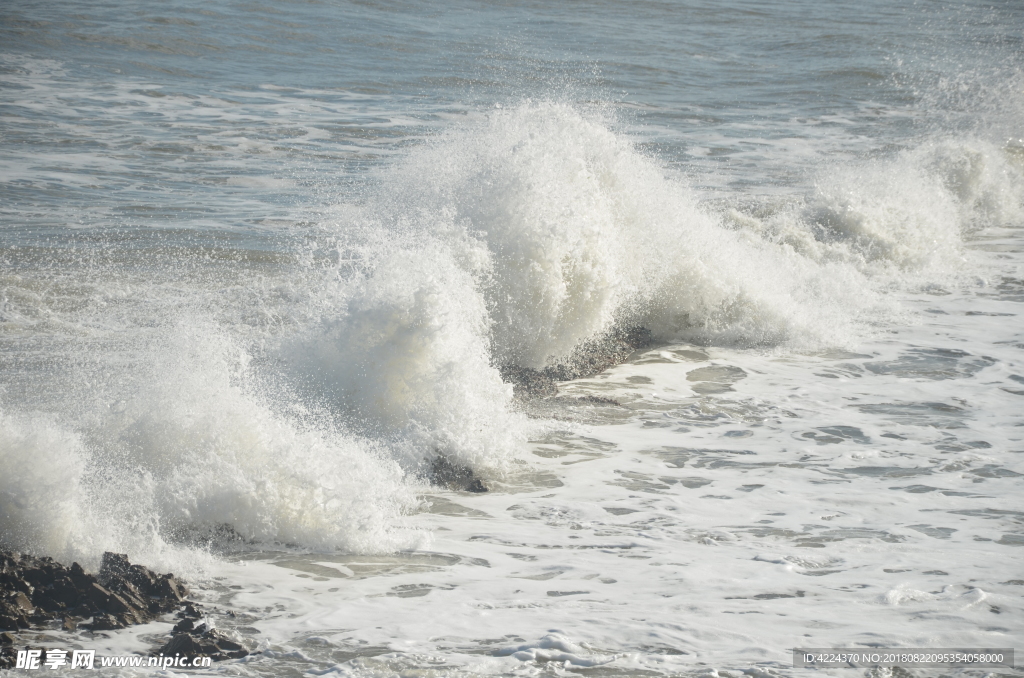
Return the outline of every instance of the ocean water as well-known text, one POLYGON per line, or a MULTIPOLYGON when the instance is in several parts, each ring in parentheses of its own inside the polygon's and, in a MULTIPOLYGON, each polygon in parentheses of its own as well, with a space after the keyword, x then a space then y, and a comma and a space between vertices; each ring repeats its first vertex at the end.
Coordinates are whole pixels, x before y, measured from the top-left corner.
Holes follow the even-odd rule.
MULTIPOLYGON (((96 567, 104 550, 187 577, 214 624, 260 652, 204 671, 239 676, 794 676, 793 647, 1014 647, 1024 634, 1024 322, 1024 6, 1017 2, 571 2, 252 1, 135 3, 7 0, 0 8, 0 545, 96 567), (604 373, 558 384, 558 395, 524 400, 501 378, 510 366, 543 370, 609 333, 641 326, 653 342, 604 373), (491 491, 463 493, 430 484, 430 468, 439 455, 472 469, 491 491)), ((172 625, 159 622, 118 633, 49 634, 49 642, 112 653, 147 652, 172 625)), ((984 670, 914 670, 913 675, 984 675, 984 670)))

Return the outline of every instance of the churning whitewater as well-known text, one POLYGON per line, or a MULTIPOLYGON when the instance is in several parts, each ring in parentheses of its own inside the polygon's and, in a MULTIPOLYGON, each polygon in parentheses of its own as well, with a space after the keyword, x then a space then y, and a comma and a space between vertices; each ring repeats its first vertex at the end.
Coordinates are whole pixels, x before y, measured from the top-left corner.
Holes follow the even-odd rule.
MULTIPOLYGON (((47 393, 31 415, 7 405, 3 433, 12 462, 3 493, 9 537, 18 548, 89 560, 108 550, 159 552, 167 543, 227 525, 242 539, 364 552, 410 547, 423 538, 402 531, 400 515, 415 505, 413 494, 430 459, 441 453, 488 474, 508 473, 536 426, 527 421, 498 372, 503 365, 542 369, 587 340, 630 324, 648 328, 656 341, 809 351, 848 346, 871 335, 871 325, 899 315, 892 291, 946 282, 970 271, 962 239, 982 226, 1020 223, 1021 173, 998 149, 979 142, 930 141, 886 161, 829 169, 814 192, 800 200, 748 209, 702 205, 681 177, 672 176, 624 135, 613 132, 606 113, 547 101, 471 115, 385 170, 357 203, 339 205, 317 229, 314 242, 256 280, 263 293, 244 299, 245 271, 215 294, 174 267, 149 280, 117 267, 135 253, 115 235, 92 270, 46 270, 47 281, 10 275, 5 289, 31 311, 7 322, 27 333, 51 324, 60 347, 62 393, 47 393), (37 290, 42 283, 65 286, 68 299, 47 301, 37 290), (79 354, 75 334, 89 338, 88 356, 79 354), (129 294, 145 298, 133 309, 129 294)), ((169 246, 153 256, 193 269, 207 253, 169 246)))

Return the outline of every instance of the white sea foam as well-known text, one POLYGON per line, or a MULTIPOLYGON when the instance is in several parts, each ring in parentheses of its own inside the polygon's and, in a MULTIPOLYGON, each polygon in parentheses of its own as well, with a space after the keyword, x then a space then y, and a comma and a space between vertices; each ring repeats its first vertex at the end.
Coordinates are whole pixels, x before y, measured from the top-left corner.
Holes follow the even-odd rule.
MULTIPOLYGON (((657 161, 641 153, 598 112, 584 112, 563 103, 527 103, 472 119, 434 139, 381 177, 378 190, 336 222, 351 249, 358 233, 368 269, 356 284, 363 299, 328 322, 333 335, 354 323, 365 333, 446 321, 463 323, 446 341, 470 341, 459 350, 479 357, 484 347, 467 348, 489 333, 489 362, 541 368, 586 339, 624 321, 643 322, 663 340, 685 338, 750 345, 786 343, 799 347, 843 343, 858 335, 853 319, 878 301, 876 291, 899 275, 947 275, 962 262, 963 236, 980 225, 1016 220, 1021 210, 1019 173, 997 148, 983 144, 931 143, 892 159, 824 171, 815 194, 766 218, 701 205, 682 181, 668 177, 657 161), (376 321, 367 306, 391 304, 373 296, 401 285, 410 317, 403 320, 384 310, 376 321), (459 306, 436 306, 439 285, 459 306), (408 261, 423 252, 428 263, 408 261)), ((372 392, 362 375, 337 378, 372 392)), ((364 404, 356 409, 370 413, 380 406, 364 404)), ((380 379, 394 381, 394 372, 385 370, 380 379)), ((344 350, 331 360, 346 363, 344 350)))
POLYGON ((387 528, 411 499, 402 493, 398 469, 371 443, 341 431, 327 430, 274 410, 253 385, 247 383, 246 354, 215 333, 196 336, 191 330, 169 342, 170 353, 156 364, 155 379, 128 407, 118 425, 104 429, 104 450, 122 450, 155 479, 160 520, 171 530, 185 526, 227 523, 244 538, 362 551, 402 544, 389 538, 387 528))
POLYGON ((718 216, 701 208, 683 183, 665 177, 662 169, 601 120, 562 103, 526 103, 514 109, 498 111, 439 136, 382 176, 379 187, 361 205, 343 210, 336 221, 338 258, 348 263, 358 252, 356 273, 330 268, 318 296, 321 319, 287 343, 283 353, 308 398, 345 414, 351 423, 386 439, 411 468, 440 451, 476 466, 502 469, 524 439, 525 424, 511 408, 511 390, 498 379, 498 366, 511 364, 538 369, 619 322, 642 322, 664 340, 686 336, 750 344, 790 341, 805 346, 840 340, 854 310, 872 298, 855 270, 817 264, 772 243, 726 227, 718 216))
POLYGON ((501 469, 522 441, 523 422, 511 408, 511 387, 502 382, 487 353, 487 314, 471 274, 454 261, 451 252, 431 242, 417 249, 401 245, 377 252, 372 271, 332 294, 322 321, 287 344, 284 352, 309 399, 340 411, 352 425, 390 444, 392 451, 412 471, 423 471, 422 463, 442 452, 474 466, 501 469))
POLYGON ((179 563, 187 554, 175 555, 174 542, 203 545, 207 539, 231 538, 303 545, 324 550, 375 551, 424 545, 426 534, 400 531, 399 516, 415 504, 396 465, 371 441, 275 410, 254 384, 248 382, 247 355, 226 338, 199 323, 173 333, 147 354, 149 361, 121 392, 125 398, 99 410, 87 410, 75 421, 58 424, 56 416, 6 416, 2 426, 5 474, 0 494, 6 516, 3 542, 11 547, 92 563, 103 550, 118 550, 154 562, 179 563))
MULTIPOLYGON (((540 369, 584 341, 625 322, 645 325, 658 340, 809 349, 851 344, 864 332, 861 321, 891 310, 884 291, 895 286, 943 278, 964 268, 963 238, 982 226, 1020 223, 1021 170, 1006 150, 976 140, 928 142, 890 158, 823 170, 815 192, 777 206, 703 204, 683 182, 633 145, 604 113, 559 103, 527 103, 473 117, 434 138, 382 173, 360 203, 341 207, 321 228, 339 263, 320 269, 303 259, 280 282, 294 293, 265 295, 241 311, 237 294, 218 297, 199 287, 182 303, 159 280, 134 282, 170 316, 159 340, 153 339, 151 307, 129 308, 117 322, 142 370, 136 375, 112 353, 98 359, 121 376, 100 389, 105 400, 123 403, 108 411, 89 410, 84 392, 73 409, 33 419, 11 414, 3 425, 18 472, 5 479, 4 501, 12 510, 4 541, 53 553, 77 554, 108 549, 161 551, 167 539, 226 523, 244 539, 299 544, 316 549, 385 550, 416 543, 416 536, 394 530, 412 503, 409 482, 419 483, 430 459, 440 452, 490 475, 508 471, 535 427, 518 410, 497 368, 510 364, 540 369), (46 512, 30 507, 33 489, 46 492, 56 477, 67 490, 46 512), (39 456, 36 470, 66 458, 56 475, 25 470, 25 457, 39 456), (281 328, 248 318, 288 318, 281 328)), ((49 325, 97 326, 72 310, 48 307, 49 325)), ((24 299, 9 315, 25 316, 24 299)))

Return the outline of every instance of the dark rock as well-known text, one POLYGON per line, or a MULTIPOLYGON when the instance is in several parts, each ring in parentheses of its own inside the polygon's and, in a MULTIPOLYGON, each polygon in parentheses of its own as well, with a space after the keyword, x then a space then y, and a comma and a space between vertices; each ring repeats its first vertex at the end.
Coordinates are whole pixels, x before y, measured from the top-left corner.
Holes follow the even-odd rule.
POLYGON ((453 461, 447 457, 439 454, 431 461, 430 480, 433 484, 442 486, 456 491, 487 492, 488 488, 476 477, 472 469, 453 461))
POLYGON ((45 613, 52 613, 57 612, 63 609, 65 605, 57 601, 52 598, 49 591, 41 588, 37 588, 33 595, 32 601, 37 609, 45 613))
POLYGON ((639 326, 627 326, 614 329, 604 334, 584 341, 577 345, 570 354, 554 361, 542 370, 511 365, 500 366, 499 371, 503 380, 513 385, 515 397, 522 399, 557 396, 557 382, 574 380, 593 376, 615 365, 625 362, 637 350, 649 347, 652 343, 651 331, 639 326))
POLYGON ((201 608, 194 603, 187 600, 182 606, 178 616, 187 618, 196 619, 202 618, 204 616, 201 608))
POLYGON ((73 562, 71 567, 69 569, 69 577, 76 587, 80 589, 87 587, 94 578, 86 573, 82 567, 77 562, 73 562))
MULTIPOLYGON (((16 602, 12 599, 0 600, 0 629, 7 630, 16 630, 29 627, 28 617, 26 613, 33 610, 31 604, 28 604, 28 611, 23 607, 24 601, 16 602)), ((24 596, 19 591, 17 595, 24 596)))
POLYGON ((499 368, 500 375, 503 381, 512 384, 515 397, 524 399, 555 396, 558 392, 557 386, 553 378, 535 369, 522 367, 515 365, 504 365, 499 368))
POLYGON ((249 652, 244 646, 213 629, 205 630, 205 624, 190 632, 184 631, 175 633, 171 639, 154 653, 165 656, 181 655, 186 657, 209 656, 215 661, 247 656, 249 652))
POLYGON ((155 595, 166 598, 171 598, 181 601, 188 593, 187 588, 178 581, 173 575, 168 574, 161 576, 154 586, 154 592, 149 595, 155 595))
MULTIPOLYGON (((0 649, 0 669, 14 669, 16 665, 17 652, 20 650, 13 645, 3 645, 0 649)), ((27 645, 19 649, 28 651, 37 650, 41 652, 41 659, 45 659, 47 648, 43 647, 33 647, 27 645)))
POLYGON ((47 626, 47 623, 54 618, 54 614, 47 612, 37 607, 35 612, 26 616, 29 623, 29 628, 33 625, 38 626, 47 626))
POLYGON ((648 329, 637 326, 618 327, 603 335, 581 342, 567 357, 557 360, 543 371, 556 381, 566 381, 594 376, 612 366, 626 362, 635 351, 652 346, 652 333, 648 329))
POLYGON ((95 630, 111 630, 146 622, 179 608, 188 590, 170 574, 158 574, 140 565, 132 565, 124 554, 105 553, 99 577, 88 574, 77 562, 68 568, 46 557, 39 558, 24 554, 0 552, 0 628, 8 630, 26 629, 33 625, 52 629, 53 621, 60 621, 66 630, 74 630, 81 618, 92 617, 92 621, 82 626, 95 630))
POLYGON ((131 565, 126 554, 118 554, 110 552, 105 552, 102 557, 101 566, 98 576, 99 581, 107 587, 111 581, 114 577, 123 578, 130 572, 131 565))
POLYGON ((215 630, 211 630, 205 634, 204 638, 213 642, 217 647, 219 652, 233 658, 248 655, 248 650, 239 643, 226 637, 215 630))
POLYGON ((139 565, 132 565, 125 577, 127 581, 139 590, 148 593, 155 590, 159 576, 146 568, 139 565))
MULTIPOLYGON (((204 647, 200 640, 187 633, 177 633, 163 646, 157 652, 166 656, 170 656, 180 654, 186 656, 194 656, 202 654, 207 655, 213 653, 209 651, 209 646, 204 647)), ((214 653, 217 650, 213 648, 214 653)))
POLYGON ((129 626, 131 625, 145 623, 147 619, 130 610, 122 613, 117 613, 112 616, 125 626, 129 626))
POLYGON ((185 632, 189 632, 193 631, 195 627, 194 622, 190 619, 186 618, 181 621, 173 627, 172 632, 174 634, 185 632))
POLYGON ((57 578, 49 588, 49 595, 52 600, 65 606, 74 605, 76 604, 80 596, 79 588, 69 576, 57 578))
POLYGON ((466 486, 466 491, 477 493, 482 493, 490 491, 479 479, 475 479, 466 486))
POLYGON ((16 591, 8 597, 8 601, 25 613, 33 612, 34 606, 24 592, 16 591))
POLYGON ((62 630, 67 631, 73 631, 77 629, 78 623, 80 621, 78 618, 70 616, 64 616, 62 623, 62 630))
POLYGON ((215 547, 219 550, 231 550, 256 545, 256 541, 241 534, 231 525, 227 523, 188 523, 175 526, 168 526, 167 535, 168 539, 175 542, 196 547, 210 548, 215 547))
POLYGON ((95 581, 84 592, 88 600, 99 609, 105 609, 111 597, 112 593, 95 581))
POLYGON ((86 603, 83 603, 68 611, 69 615, 81 618, 90 617, 99 611, 95 607, 86 603))
POLYGON ((92 622, 83 625, 90 630, 96 631, 115 630, 123 628, 127 625, 121 619, 109 614, 100 614, 93 617, 92 622))
POLYGON ((0 644, 5 645, 13 645, 15 641, 15 637, 9 633, 3 632, 5 633, 0 633, 0 644))
POLYGON ((575 401, 578 402, 596 405, 602 405, 618 407, 624 407, 617 401, 611 398, 588 395, 586 396, 580 396, 575 398, 575 401))
POLYGON ((121 593, 112 593, 109 601, 106 607, 107 610, 116 614, 128 614, 145 613, 148 609, 148 605, 129 593, 123 592, 121 593))
POLYGON ((32 595, 33 588, 29 583, 25 581, 14 572, 5 572, 0 574, 0 589, 7 592, 16 591, 20 591, 28 595, 32 595))

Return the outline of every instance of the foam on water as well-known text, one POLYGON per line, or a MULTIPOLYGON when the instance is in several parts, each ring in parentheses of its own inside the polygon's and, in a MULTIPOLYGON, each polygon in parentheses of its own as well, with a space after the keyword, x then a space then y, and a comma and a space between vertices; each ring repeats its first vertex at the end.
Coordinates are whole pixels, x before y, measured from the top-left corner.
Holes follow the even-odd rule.
MULTIPOLYGON (((88 370, 71 342, 61 348, 78 380, 38 372, 39 383, 78 384, 72 392, 42 392, 24 412, 7 401, 3 432, 13 471, 4 479, 5 542, 65 557, 93 557, 106 548, 159 555, 168 542, 210 532, 223 522, 244 539, 295 544, 314 549, 387 550, 416 543, 417 537, 397 528, 432 457, 445 454, 496 478, 511 469, 536 425, 527 422, 498 373, 502 365, 542 368, 597 335, 629 323, 648 327, 658 341, 809 350, 853 344, 896 308, 886 291, 951 279, 969 269, 963 239, 984 226, 1021 223, 1021 165, 1007 149, 972 139, 928 141, 888 158, 820 168, 821 180, 808 196, 751 204, 706 202, 620 132, 607 112, 556 102, 528 102, 467 117, 381 173, 357 203, 340 206, 319 226, 313 258, 296 255, 274 284, 294 292, 249 298, 236 291, 248 282, 232 279, 222 294, 210 294, 210 281, 179 285, 177 267, 201 272, 201 259, 159 262, 131 282, 148 303, 90 306, 92 314, 30 296, 11 294, 10 326, 107 337, 89 346, 88 370), (57 481, 67 490, 44 509, 33 497, 48 493, 57 481), (44 325, 21 322, 40 313, 32 304, 46 305, 44 325), (314 264, 325 251, 331 264, 314 264)), ((139 294, 102 274, 89 283, 127 298, 139 294)), ((70 269, 56 274, 63 284, 83 284, 70 269)), ((20 277, 7 286, 19 294, 27 283, 20 277)))
POLYGON ((502 384, 497 369, 504 365, 539 368, 569 354, 579 343, 627 322, 648 326, 661 341, 685 337, 744 345, 788 343, 804 347, 848 340, 856 310, 866 308, 874 296, 870 283, 854 267, 810 260, 772 242, 726 226, 720 216, 702 207, 683 182, 667 177, 656 161, 635 150, 629 139, 614 133, 598 112, 584 113, 567 104, 527 102, 511 109, 489 112, 439 136, 379 178, 379 187, 360 204, 342 208, 326 238, 339 265, 327 269, 316 293, 319 319, 286 341, 281 354, 308 401, 341 413, 352 426, 389 440, 410 469, 439 451, 476 466, 502 469, 520 446, 527 428, 512 407, 510 386, 502 384))
POLYGON ((499 381, 498 366, 509 364, 539 368, 568 353, 581 342, 620 323, 638 322, 652 329, 658 339, 810 349, 852 343, 867 330, 858 321, 893 312, 879 291, 897 284, 946 281, 964 269, 963 237, 982 224, 1014 222, 1020 212, 1019 172, 996 147, 979 143, 930 143, 889 160, 829 171, 817 193, 765 220, 701 204, 681 180, 667 176, 655 160, 637 151, 598 111, 583 111, 561 103, 529 103, 484 114, 448 131, 378 177, 379 188, 334 218, 328 240, 338 259, 319 295, 322 317, 287 342, 283 352, 309 399, 340 411, 355 426, 386 441, 407 469, 418 470, 436 452, 451 455, 481 470, 508 471, 530 429, 513 407, 510 388, 499 381))
POLYGON ((339 413, 349 425, 389 444, 393 453, 410 471, 425 471, 424 463, 441 452, 479 468, 501 469, 523 440, 521 416, 511 410, 511 385, 503 384, 487 353, 488 317, 471 273, 456 261, 451 251, 427 241, 416 248, 410 243, 390 244, 374 252, 370 271, 346 282, 322 300, 326 307, 322 319, 286 342, 281 352, 306 399, 314 406, 321 405, 339 413))
MULTIPOLYGON (((343 281, 326 292, 322 322, 302 344, 315 346, 304 359, 293 346, 293 359, 317 388, 352 412, 388 430, 411 425, 440 431, 447 406, 468 413, 481 398, 506 411, 510 396, 497 384, 495 367, 511 364, 538 369, 567 354, 583 341, 626 322, 647 325, 661 341, 683 339, 748 346, 785 344, 798 349, 849 344, 863 332, 856 320, 885 306, 878 291, 891 285, 946 280, 964 267, 963 237, 984 224, 1013 223, 1021 215, 1020 174, 999 149, 983 143, 930 143, 887 160, 825 171, 815 194, 763 216, 702 204, 681 179, 668 176, 655 160, 641 153, 597 111, 582 111, 566 104, 529 102, 472 118, 435 139, 380 176, 378 188, 334 220, 338 266, 328 274, 343 281), (448 381, 462 389, 485 388, 487 397, 438 397, 437 389, 452 394, 448 381)), ((470 437, 458 446, 467 460, 486 461, 464 444, 482 446, 470 437)))
MULTIPOLYGON (((736 342, 760 343, 805 337, 811 343, 828 331, 813 327, 812 315, 828 316, 829 295, 812 311, 814 293, 801 292, 823 273, 820 266, 724 226, 719 216, 701 207, 684 182, 666 177, 658 163, 634 149, 628 138, 615 134, 598 114, 586 114, 561 103, 524 104, 460 126, 419 150, 381 181, 384 198, 374 197, 365 209, 381 222, 376 226, 394 237, 412 239, 416 248, 432 242, 453 257, 483 300, 484 324, 489 330, 491 361, 538 368, 571 351, 580 341, 611 328, 614 323, 643 320, 659 326, 666 339, 675 331, 716 337, 733 336, 736 342)), ((342 223, 343 231, 352 232, 351 223, 342 223)))
MULTIPOLYGON (((1010 646, 1023 622, 1019 580, 1021 444, 1024 163, 1018 2, 842 5, 787 1, 753 13, 748 3, 597 3, 589 8, 480 4, 427 9, 407 1, 219 6, 216 12, 189 0, 148 8, 15 1, 1 11, 0 125, 0 545, 96 566, 105 549, 186 578, 215 625, 263 652, 211 669, 225 674, 454 675, 802 675, 790 666, 792 646, 1010 646), (597 375, 558 384, 556 397, 518 400, 500 375, 545 368, 641 325, 656 343, 597 375), (472 494, 428 484, 438 455, 471 467, 492 491, 472 494)), ((53 631, 30 642, 117 654, 146 651, 172 624, 161 621, 111 634, 53 631)))

